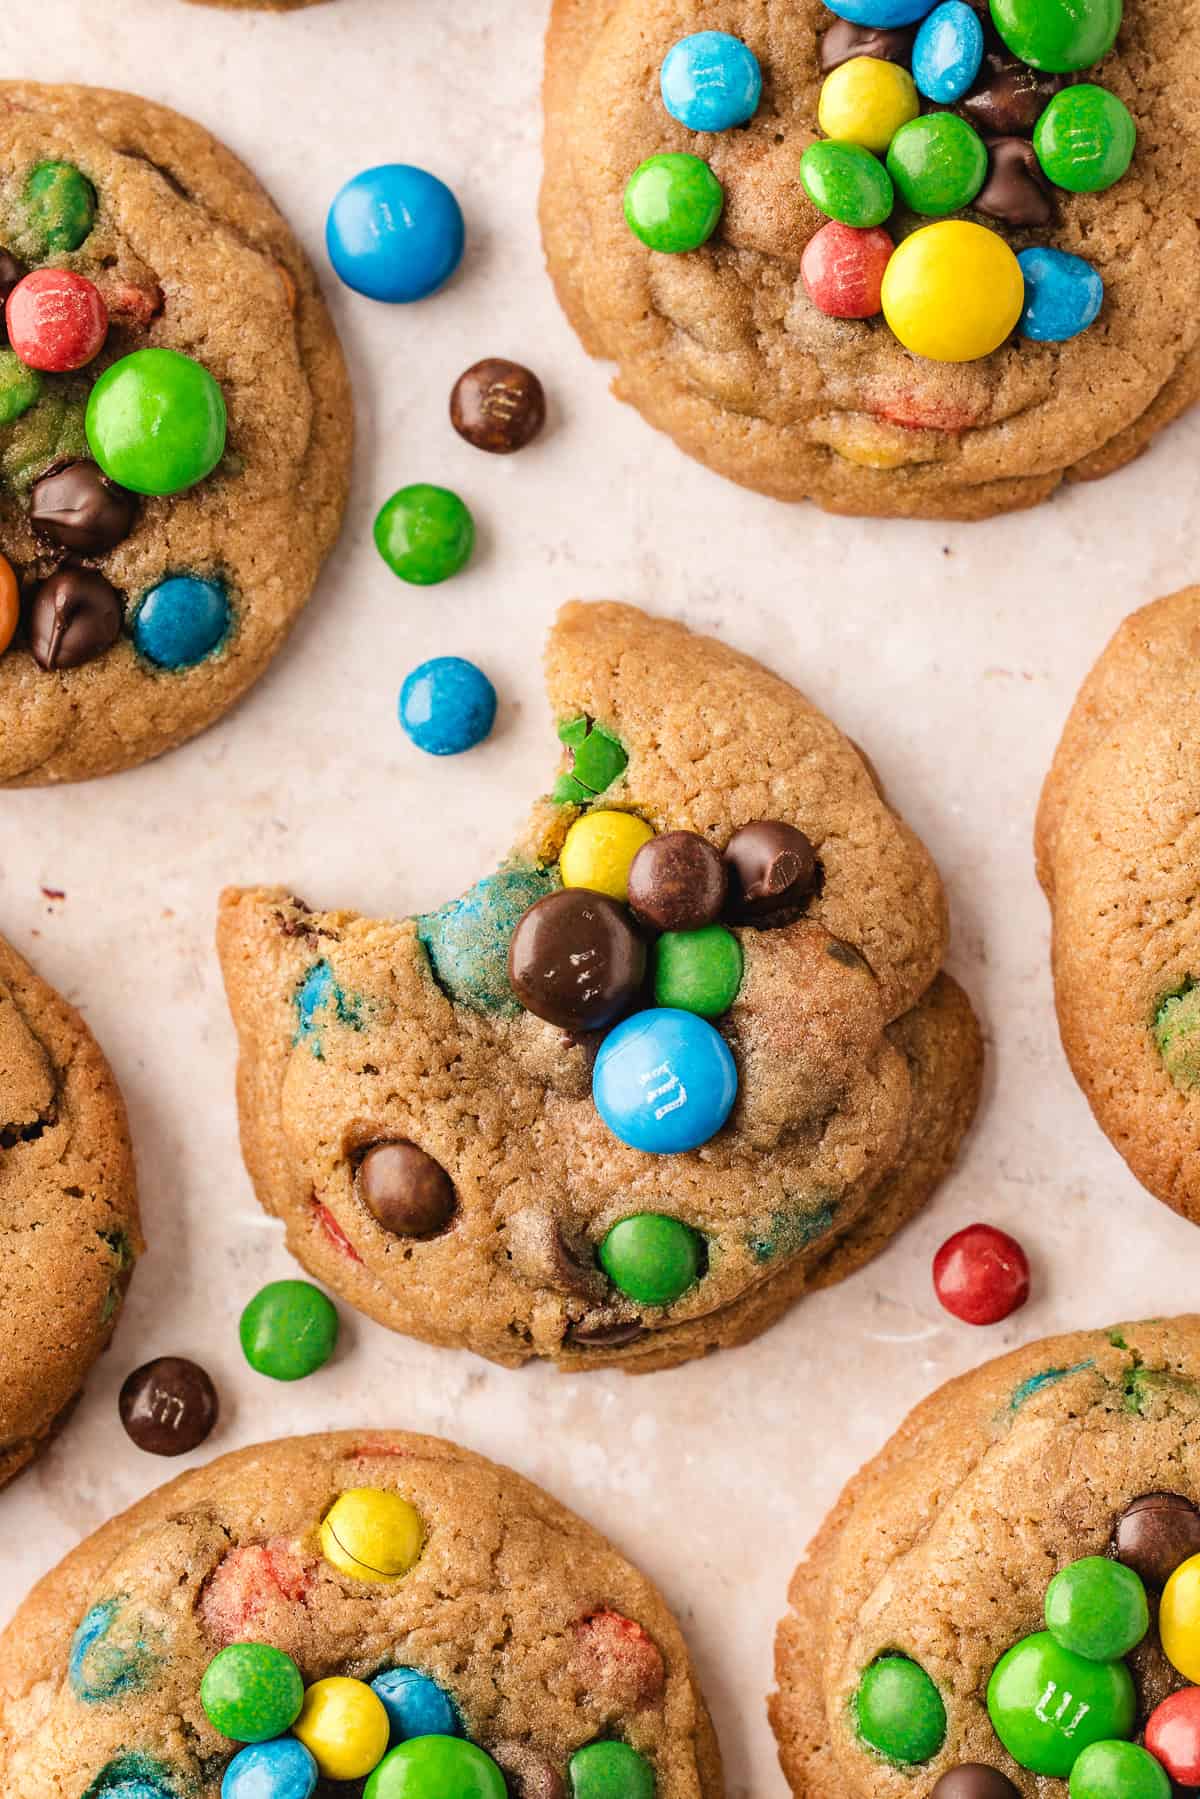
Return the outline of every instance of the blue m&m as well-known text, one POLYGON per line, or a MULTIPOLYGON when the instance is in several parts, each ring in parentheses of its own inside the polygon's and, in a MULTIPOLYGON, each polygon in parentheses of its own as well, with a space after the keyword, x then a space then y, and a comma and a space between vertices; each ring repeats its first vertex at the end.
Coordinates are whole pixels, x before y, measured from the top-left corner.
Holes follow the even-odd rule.
POLYGON ((1098 316, 1103 304, 1104 284, 1099 272, 1083 258, 1044 246, 1036 246, 1020 252, 1017 259, 1025 282, 1025 301, 1018 328, 1021 334, 1034 341, 1055 343, 1068 341, 1086 330, 1098 316))
POLYGON ((402 685, 399 704, 400 723, 413 743, 428 754, 440 756, 462 753, 487 738, 493 726, 498 700, 492 683, 476 665, 460 657, 442 657, 429 660, 410 672, 402 685))
POLYGON ((763 79, 757 57, 742 40, 726 32, 707 30, 680 39, 663 60, 660 78, 662 98, 669 114, 692 131, 720 132, 748 121, 759 107, 763 79))
POLYGON ((214 652, 225 639, 231 624, 231 607, 223 584, 189 574, 169 577, 147 592, 134 617, 132 632, 134 646, 143 657, 160 668, 178 670, 194 666, 214 652))
POLYGON ((946 105, 953 104, 965 94, 975 81, 981 66, 984 49, 983 27, 978 13, 963 0, 944 0, 923 21, 916 37, 912 58, 912 72, 918 90, 931 101, 946 105))
POLYGON ((326 229, 326 246, 336 273, 346 285, 374 300, 404 304, 427 297, 447 282, 461 261, 465 240, 464 220, 458 201, 447 185, 425 170, 406 164, 388 164, 365 170, 342 187, 330 208, 326 229))
POLYGON ((721 1035, 699 1015, 670 1008, 655 1008, 633 1015, 608 1034, 597 1056, 593 1074, 593 1099, 602 1120, 619 1140, 633 1148, 655 1154, 674 1154, 696 1149, 713 1137, 726 1122, 736 1097, 738 1078, 733 1056, 721 1035))
POLYGON ((435 1679, 412 1667, 397 1667, 384 1672, 370 1683, 388 1715, 391 1745, 413 1738, 432 1735, 447 1736, 462 1736, 462 1726, 455 1704, 435 1679))
POLYGON ((931 10, 931 0, 825 0, 829 10, 838 16, 858 25, 884 29, 889 29, 915 24, 931 10))
POLYGON ((307 1747, 295 1737, 287 1736, 246 1747, 235 1756, 226 1770, 221 1787, 221 1799, 312 1799, 318 1780, 317 1763, 307 1747))

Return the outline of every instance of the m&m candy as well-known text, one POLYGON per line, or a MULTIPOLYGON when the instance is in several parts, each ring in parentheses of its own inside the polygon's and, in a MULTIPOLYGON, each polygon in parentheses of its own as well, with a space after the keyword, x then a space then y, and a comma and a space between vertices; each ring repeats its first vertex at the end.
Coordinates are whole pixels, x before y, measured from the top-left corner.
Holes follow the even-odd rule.
POLYGON ((805 191, 817 209, 830 218, 857 228, 866 229, 880 225, 890 216, 895 204, 894 188, 887 170, 877 157, 860 145, 831 140, 821 140, 808 146, 800 160, 800 178, 805 191))
POLYGON ((362 1779, 378 1765, 389 1744, 389 1719, 382 1702, 370 1686, 358 1680, 336 1676, 319 1680, 306 1689, 301 1711, 292 1727, 293 1735, 309 1750, 323 1779, 340 1782, 362 1779))
POLYGON ((431 1735, 453 1736, 462 1734, 462 1726, 457 1709, 446 1691, 431 1677, 412 1667, 397 1667, 384 1672, 370 1683, 372 1690, 380 1700, 388 1717, 392 1744, 413 1738, 431 1735))
POLYGON ((938 1301, 954 1316, 967 1323, 981 1327, 1003 1321, 1027 1301, 1030 1285, 1030 1269, 1025 1253, 1015 1238, 984 1223, 975 1223, 952 1235, 939 1249, 933 1261, 933 1282, 938 1301))
POLYGON ((12 424, 34 406, 43 393, 43 382, 39 373, 22 362, 11 349, 0 349, 0 426, 12 424))
POLYGON ((93 186, 75 165, 60 161, 48 161, 36 165, 28 177, 22 197, 26 228, 42 256, 72 252, 80 248, 93 229, 97 208, 97 196, 93 186))
POLYGON ((172 349, 153 347, 138 350, 114 363, 97 379, 88 399, 85 426, 92 457, 110 479, 138 494, 165 496, 185 491, 209 475, 223 456, 226 438, 226 409, 220 386, 200 363, 172 349))
POLYGON ((415 1507, 400 1495, 386 1489, 358 1488, 342 1493, 325 1516, 319 1533, 323 1557, 338 1571, 356 1580, 384 1583, 398 1581, 416 1563, 424 1541, 424 1525, 415 1507))
POLYGON ((392 1748, 369 1778, 362 1799, 508 1799, 505 1779, 496 1763, 479 1747, 459 1737, 434 1735, 413 1738, 392 1748))
POLYGON ((899 128, 919 115, 919 98, 911 75, 906 69, 885 60, 865 55, 844 62, 827 76, 820 92, 818 115, 819 125, 828 138, 853 143, 873 152, 885 152, 899 128))
POLYGON ((856 25, 882 30, 888 30, 914 24, 929 12, 931 0, 826 0, 830 10, 839 17, 856 25))
POLYGON ((855 1723, 861 1739, 889 1760, 906 1766, 929 1760, 941 1747, 946 1733, 946 1715, 944 1703, 933 1680, 919 1664, 904 1655, 888 1654, 875 1661, 863 1672, 854 1700, 855 1723))
POLYGON ((239 1328, 241 1347, 248 1363, 255 1371, 282 1382, 303 1379, 324 1365, 333 1353, 338 1335, 338 1314, 333 1304, 320 1289, 305 1281, 285 1280, 270 1283, 259 1291, 242 1312, 239 1328))
POLYGON ((631 232, 650 249, 665 253, 681 253, 695 250, 705 243, 715 230, 723 208, 724 196, 720 182, 706 162, 688 152, 668 152, 648 157, 630 176, 624 195, 624 215, 631 232))
POLYGON ((280 1650, 264 1643, 244 1642, 225 1647, 209 1664, 201 1681, 201 1704, 210 1723, 220 1734, 240 1743, 258 1743, 283 1734, 299 1716, 304 1697, 303 1682, 295 1662, 280 1650))
POLYGON ((1132 1678, 1123 1660, 1095 1662, 1062 1647, 1049 1632, 1039 1632, 1018 1642, 999 1660, 988 1684, 987 1703, 992 1725, 1005 1748, 1021 1767, 1040 1775, 1066 1779, 1081 1752, 1092 1743, 1132 1736, 1136 1713, 1136 1697, 1132 1678))
POLYGON ((697 1282, 702 1268, 704 1245, 700 1234, 679 1220, 659 1214, 643 1213, 621 1220, 608 1231, 600 1247, 599 1258, 601 1266, 619 1292, 640 1306, 670 1306, 697 1282))
POLYGON ((720 132, 749 121, 759 105, 763 81, 757 57, 742 40, 724 31, 708 30, 686 36, 675 44, 664 59, 659 79, 664 105, 671 116, 693 131, 720 132))
POLYGON ((1017 253, 1025 285, 1025 301, 1019 324, 1021 334, 1033 342, 1067 342, 1085 331, 1100 314, 1104 297, 1104 283, 1097 270, 1083 258, 1045 246, 1037 246, 1017 253))
POLYGON ((460 754, 476 746, 490 734, 496 716, 497 694, 490 680, 474 663, 459 657, 432 658, 411 671, 402 685, 399 701, 399 717, 403 729, 412 742, 427 754, 438 756, 460 754))
POLYGON ((631 865, 637 852, 655 836, 652 827, 633 813, 599 809, 577 818, 566 833, 559 859, 559 873, 564 887, 589 889, 623 903, 627 898, 631 865))
POLYGON ((312 1799, 319 1777, 317 1765, 309 1750, 294 1737, 279 1737, 272 1740, 248 1746, 237 1754, 226 1769, 221 1785, 221 1799, 312 1799))
POLYGON ((666 1009, 648 1009, 614 1027, 602 1044, 593 1070, 593 1098, 602 1120, 619 1140, 633 1148, 656 1154, 675 1154, 698 1148, 718 1132, 730 1114, 737 1092, 737 1069, 727 1044, 711 1025, 692 1013, 666 1009))
POLYGON ((460 205, 449 187, 432 173, 408 164, 386 164, 363 171, 344 185, 331 204, 326 227, 326 246, 335 271, 346 285, 371 299, 392 303, 411 303, 433 294, 449 280, 461 262, 465 241, 465 227, 460 205))
POLYGON ((927 98, 940 105, 952 105, 968 92, 980 71, 984 51, 984 33, 978 12, 964 0, 944 0, 925 19, 918 30, 913 49, 912 66, 915 85, 927 98))
POLYGON ((922 228, 901 241, 888 264, 882 283, 882 303, 885 319, 900 342, 913 353, 935 361, 960 362, 982 358, 998 348, 1014 332, 1024 304, 1025 284, 1015 254, 998 234, 967 220, 947 220, 922 228))
POLYGON ((654 1799, 656 1787, 654 1772, 649 1762, 627 1743, 606 1739, 591 1743, 578 1750, 571 1756, 568 1769, 572 1799, 654 1799))
POLYGON ((987 177, 988 163, 986 147, 973 127, 954 113, 929 113, 908 123, 897 132, 888 149, 887 168, 899 198, 915 213, 938 218, 963 209, 978 193, 987 177))
POLYGON ((415 483, 398 490, 383 505, 376 518, 373 531, 376 548, 394 574, 411 584, 436 585, 459 572, 469 562, 475 543, 474 518, 463 500, 454 491, 427 483, 415 483))
POLYGON ((15 634, 20 616, 20 598, 19 587, 15 572, 5 556, 0 555, 0 655, 8 648, 15 634))
POLYGON ((1170 1663, 1189 1681, 1200 1684, 1200 1555, 1193 1555, 1177 1567, 1167 1582, 1160 1600, 1158 1623, 1162 1649, 1170 1663))
POLYGON ((221 582, 190 575, 175 575, 163 581, 146 593, 133 618, 132 637, 138 652, 157 667, 172 670, 193 667, 215 651, 227 637, 231 622, 231 609, 226 589, 221 582))
POLYGON ((1057 186, 1074 193, 1091 193, 1106 190, 1122 178, 1129 168, 1136 143, 1136 127, 1127 107, 1115 94, 1095 84, 1085 83, 1065 88, 1051 100, 1038 121, 1033 138, 1036 155, 1047 178, 1057 186))
POLYGON ((108 309, 96 286, 85 277, 63 269, 39 269, 25 276, 9 295, 4 308, 4 320, 11 348, 26 366, 46 372, 67 372, 81 369, 98 355, 108 334, 108 309))
POLYGON ((1144 1737, 1145 1747, 1163 1766, 1173 1781, 1187 1788, 1200 1787, 1200 1688, 1192 1686, 1171 1694, 1154 1709, 1146 1723, 1144 1737))
POLYGON ((1044 1607, 1047 1629, 1061 1647, 1094 1662, 1114 1661, 1130 1652, 1148 1632, 1150 1620, 1145 1588, 1139 1576, 1131 1569, 1105 1557, 1085 1557, 1063 1568, 1049 1583, 1044 1607))
POLYGON ((657 1006, 683 1010, 714 1019, 728 1010, 736 998, 742 980, 743 954, 737 938, 721 924, 715 923, 695 931, 665 932, 654 945, 654 995, 657 1006))
POLYGON ((1123 0, 991 0, 991 16, 998 33, 1014 57, 1038 70, 1063 74, 1078 72, 1100 62, 1114 45, 1123 15, 1123 0))
POLYGON ((1131 1742, 1115 1740, 1095 1743, 1084 1749, 1074 1764, 1069 1777, 1069 1799, 1171 1799, 1172 1789, 1171 1782, 1159 1761, 1145 1749, 1131 1742))

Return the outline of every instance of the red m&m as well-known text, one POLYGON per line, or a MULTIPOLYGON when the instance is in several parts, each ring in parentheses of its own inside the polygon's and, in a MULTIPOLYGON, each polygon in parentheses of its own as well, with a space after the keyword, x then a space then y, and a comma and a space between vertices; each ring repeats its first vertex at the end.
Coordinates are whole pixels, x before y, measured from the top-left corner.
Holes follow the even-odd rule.
POLYGON ((821 312, 835 318, 864 319, 878 315, 882 308, 881 291, 884 272, 894 251, 893 240, 881 226, 863 230, 832 219, 818 230, 806 247, 801 260, 801 275, 810 299, 821 312))
POLYGON ((1187 1687, 1169 1696, 1151 1714, 1145 1726, 1144 1745, 1163 1766, 1174 1782, 1186 1787, 1200 1786, 1200 1687, 1187 1687))
POLYGON ((45 372, 65 372, 80 369, 95 358, 104 344, 108 328, 108 310, 94 283, 66 269, 39 269, 25 276, 10 294, 5 307, 5 320, 11 347, 26 366, 45 372))
POLYGON ((1013 1237, 986 1224, 976 1223, 951 1236, 939 1249, 933 1262, 933 1280, 936 1294, 943 1307, 964 1322, 980 1326, 999 1322, 1024 1304, 1029 1295, 1030 1275, 1028 1261, 1020 1244, 1013 1237))

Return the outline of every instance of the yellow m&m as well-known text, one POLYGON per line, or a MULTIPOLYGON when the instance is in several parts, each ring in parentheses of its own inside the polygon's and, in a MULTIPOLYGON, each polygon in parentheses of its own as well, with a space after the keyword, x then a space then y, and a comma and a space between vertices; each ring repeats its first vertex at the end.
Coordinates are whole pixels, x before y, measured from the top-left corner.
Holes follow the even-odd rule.
POLYGON ((998 234, 970 221, 943 221, 918 230, 900 242, 883 275, 882 304, 885 319, 898 340, 912 353, 936 361, 954 363, 980 359, 997 349, 1014 331, 1024 306, 1024 279, 1016 255, 998 234))
POLYGON ((423 1524, 417 1510, 399 1494, 379 1489, 363 1488, 349 1490, 340 1495, 325 1517, 320 1528, 321 1549, 326 1560, 342 1574, 361 1581, 383 1582, 399 1580, 418 1559, 424 1540, 423 1524))
POLYGON ((1162 1649, 1172 1666, 1193 1683, 1200 1683, 1200 1555, 1195 1555, 1181 1563, 1170 1576, 1162 1592, 1158 1622, 1162 1649))
POLYGON ((366 1683, 346 1677, 330 1677, 318 1681, 306 1689, 301 1712, 292 1727, 293 1734, 311 1753, 323 1778, 339 1782, 358 1780, 371 1773, 387 1751, 390 1732, 388 1715, 380 1699, 366 1683))
POLYGON ((621 903, 627 901, 629 870, 637 851, 655 835, 651 827, 633 814, 609 810, 598 810, 586 814, 575 821, 568 831, 560 854, 559 871, 564 887, 586 889, 604 894, 621 903))
POLYGON ((878 154, 886 151, 899 128, 919 116, 920 100, 911 74, 899 65, 869 56, 856 56, 829 73, 820 91, 818 123, 828 138, 854 143, 878 154))

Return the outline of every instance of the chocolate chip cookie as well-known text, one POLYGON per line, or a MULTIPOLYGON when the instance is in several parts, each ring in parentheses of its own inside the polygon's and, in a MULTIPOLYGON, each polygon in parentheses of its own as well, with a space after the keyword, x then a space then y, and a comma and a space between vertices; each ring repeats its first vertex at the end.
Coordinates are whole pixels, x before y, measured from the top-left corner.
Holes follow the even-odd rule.
MULTIPOLYGON (((1028 66, 986 25, 975 84, 947 112, 917 93, 909 76, 915 26, 874 30, 882 15, 916 22, 928 6, 839 0, 840 20, 818 0, 726 0, 701 8, 681 0, 554 0, 546 53, 543 230, 548 266, 567 314, 589 352, 617 364, 615 390, 690 454, 729 478, 781 499, 811 499, 835 513, 973 519, 1040 502, 1063 481, 1104 476, 1128 461, 1200 393, 1200 248, 1194 200, 1200 169, 1197 23, 1163 0, 1130 7, 1111 55, 1108 31, 1088 38, 1065 78, 1028 66), (865 126, 842 155, 829 141, 855 128, 828 116, 821 90, 831 74, 874 64, 905 78, 905 107, 876 139, 865 126), (664 60, 688 37, 721 33, 744 46, 762 81, 733 112, 744 56, 707 67, 682 106, 664 60), (929 308, 940 307, 952 339, 972 297, 997 313, 994 347, 926 344, 929 308), (801 158, 817 143, 819 104, 836 168, 828 186, 802 180, 801 158), (1099 163, 1085 173, 1065 166, 1086 141, 1099 163), (890 149, 883 151, 897 118, 908 121, 890 149), (717 130, 684 124, 716 114, 717 130), (1110 183, 1099 192, 1052 183, 1110 183)), ((1092 0, 1059 12, 1120 17, 1120 5, 1092 0)))
POLYGON ((1072 711, 1042 793, 1036 836, 1038 874, 1052 909, 1055 994, 1062 1041, 1071 1066, 1102 1128, 1142 1183, 1172 1208, 1200 1223, 1200 1086, 1200 944, 1195 903, 1200 757, 1193 732, 1183 726, 1200 688, 1200 589, 1192 588, 1146 606, 1125 621, 1084 683, 1072 711))
POLYGON ((132 1157, 123 1103, 108 1065, 80 1016, 0 938, 0 1486, 30 1462, 68 1410, 114 1330, 140 1241, 132 1157))
POLYGON ((621 1793, 671 1799, 718 1799, 724 1791, 716 1742, 681 1634, 662 1597, 603 1537, 527 1481, 445 1441, 396 1431, 368 1430, 279 1441, 224 1457, 160 1489, 88 1539, 36 1587, 0 1641, 0 1782, 8 1799, 111 1793, 115 1799, 218 1799, 218 1793, 311 1792, 318 1767, 325 1778, 354 1744, 322 1727, 320 1702, 379 1727, 370 1755, 393 1747, 367 1791, 554 1799, 621 1793), (296 1761, 308 1777, 290 1786, 246 1778, 274 1759, 296 1761), (280 1686, 296 1697, 270 1720, 261 1715, 280 1686))
POLYGON ((940 970, 948 929, 942 887, 928 854, 886 801, 861 753, 789 684, 723 645, 625 605, 571 604, 549 636, 546 677, 564 762, 506 863, 459 900, 400 924, 310 908, 279 889, 227 892, 217 942, 240 1046, 239 1101, 244 1154, 262 1206, 285 1222, 290 1249, 325 1283, 384 1324, 432 1342, 466 1347, 508 1366, 539 1356, 569 1368, 657 1369, 757 1335, 807 1289, 838 1280, 871 1257, 924 1202, 951 1162, 977 1100, 981 1043, 966 997, 940 970))
POLYGON ((349 390, 341 352, 312 272, 285 222, 249 172, 201 127, 146 100, 98 89, 3 82, 0 93, 0 785, 17 786, 81 779, 129 767, 184 741, 218 718, 262 672, 304 604, 337 534, 346 496, 352 427, 349 390))
POLYGON ((875 1460, 851 1481, 797 1570, 776 1642, 777 1689, 769 1706, 787 1780, 803 1799, 1035 1799, 1076 1792, 1171 1792, 1163 1771, 1182 1772, 1162 1728, 1162 1704, 1196 1678, 1200 1615, 1191 1595, 1200 1564, 1200 1320, 1189 1318, 1069 1335, 1029 1345, 945 1386, 916 1409, 875 1460))

